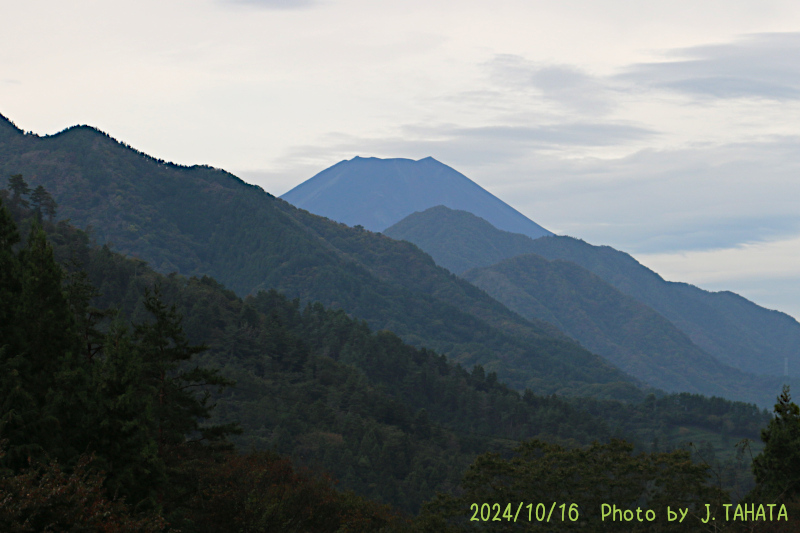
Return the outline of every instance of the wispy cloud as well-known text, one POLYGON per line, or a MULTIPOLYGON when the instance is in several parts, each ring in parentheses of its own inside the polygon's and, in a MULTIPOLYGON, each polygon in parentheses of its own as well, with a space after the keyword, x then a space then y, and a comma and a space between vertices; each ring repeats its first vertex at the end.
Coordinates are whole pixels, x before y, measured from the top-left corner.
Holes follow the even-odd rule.
POLYGON ((704 145, 660 150, 647 149, 613 160, 590 158, 566 159, 555 154, 541 154, 509 164, 475 170, 478 177, 492 175, 507 177, 498 195, 514 199, 516 208, 553 231, 584 238, 596 244, 607 244, 631 252, 648 253, 734 247, 740 243, 781 239, 800 233, 800 183, 795 179, 800 167, 800 156, 796 150, 800 137, 773 139, 759 143, 735 144, 709 147, 704 145))
POLYGON ((498 54, 485 64, 493 82, 499 85, 530 91, 536 96, 558 104, 566 110, 592 115, 606 114, 613 108, 614 102, 606 81, 599 77, 593 76, 572 65, 544 64, 531 61, 518 55, 498 54))
POLYGON ((567 123, 523 126, 515 125, 501 125, 472 127, 454 126, 405 126, 404 131, 424 136, 455 142, 477 140, 490 143, 512 143, 524 145, 526 149, 534 149, 538 147, 552 147, 558 145, 589 146, 605 146, 640 139, 654 135, 654 131, 638 126, 608 122, 575 122, 567 123))
POLYGON ((800 235, 796 234, 785 239, 741 244, 728 248, 653 254, 636 254, 637 259, 669 280, 693 283, 710 290, 730 290, 735 287, 736 292, 768 308, 781 310, 790 314, 796 318, 800 318, 800 251, 800 235))
MULTIPOLYGON (((316 163, 318 171, 341 160, 357 156, 423 158, 429 156, 455 166, 469 168, 496 165, 512 165, 517 161, 544 152, 568 150, 572 148, 598 147, 623 144, 656 136, 657 132, 636 125, 606 122, 577 122, 523 126, 504 124, 489 126, 465 126, 450 124, 406 124, 393 135, 353 135, 339 132, 326 135, 316 143, 293 147, 275 162, 277 166, 288 170, 294 168, 312 168, 316 163)), ((296 184, 310 176, 298 177, 296 184)), ((281 182, 277 188, 284 188, 281 182)), ((286 191, 275 191, 280 194, 286 191)))
POLYGON ((714 98, 759 98, 779 100, 800 99, 800 62, 796 61, 800 54, 800 32, 749 35, 730 43, 698 46, 673 50, 665 54, 667 61, 635 64, 627 68, 614 79, 643 88, 649 87, 672 90, 693 95, 714 98))

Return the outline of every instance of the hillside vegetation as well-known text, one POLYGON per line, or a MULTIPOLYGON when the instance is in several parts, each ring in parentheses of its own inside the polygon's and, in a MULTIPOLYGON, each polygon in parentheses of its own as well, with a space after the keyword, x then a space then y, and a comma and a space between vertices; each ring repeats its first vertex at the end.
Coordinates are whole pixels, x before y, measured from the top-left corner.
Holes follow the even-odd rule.
MULTIPOLYGON (((645 449, 674 449, 686 440, 682 428, 693 428, 704 440, 723 436, 729 448, 740 437, 754 438, 769 417, 754 406, 688 395, 650 396, 639 404, 539 396, 529 391, 519 393, 498 382, 497 376, 477 366, 469 372, 434 352, 405 345, 392 332, 372 332, 364 323, 316 303, 304 307, 271 290, 242 299, 209 277, 193 278, 160 275, 141 262, 91 244, 87 235, 65 223, 44 222, 50 244, 34 223, 26 243, 4 248, 4 257, 24 268, 34 250, 45 259, 49 255, 66 265, 65 274, 51 259, 48 268, 53 281, 65 276, 67 300, 51 299, 44 305, 61 307, 61 324, 51 319, 45 324, 63 334, 45 336, 55 368, 19 367, 40 381, 72 379, 72 394, 53 400, 43 396, 36 405, 50 417, 65 409, 80 415, 64 432, 37 433, 34 425, 12 423, 9 460, 18 460, 24 448, 29 457, 56 458, 69 464, 83 449, 96 450, 99 461, 114 460, 117 465, 106 483, 129 494, 129 502, 158 500, 159 490, 193 491, 179 479, 191 465, 169 466, 170 453, 187 453, 207 469, 221 467, 220 476, 239 468, 280 468, 280 459, 269 455, 214 460, 213 449, 183 449, 178 438, 149 459, 129 454, 160 434, 148 417, 147 395, 125 387, 146 385, 133 377, 141 358, 161 345, 155 334, 163 330, 191 360, 191 365, 173 367, 188 379, 202 378, 215 399, 213 412, 189 411, 204 420, 203 426, 180 426, 220 436, 240 425, 241 434, 228 437, 243 450, 276 450, 290 455, 301 464, 334 473, 348 489, 413 512, 438 491, 450 493, 459 485, 462 473, 478 454, 491 451, 506 455, 522 441, 534 437, 571 447, 626 434, 645 449), (144 433, 114 434, 89 430, 98 424, 96 417, 127 417, 134 413, 144 433), (94 391, 119 395, 108 412, 100 398, 82 395, 80 376, 105 383, 94 391), (133 486, 120 465, 141 469, 143 458, 157 478, 140 478, 133 486)), ((24 329, 24 315, 14 314, 1 336, 13 340, 2 364, 18 364, 10 354, 23 353, 35 329, 24 329)), ((180 501, 147 505, 174 513, 172 520, 186 512, 180 501)), ((724 458, 718 466, 732 475, 742 469, 724 458)), ((363 508, 380 520, 389 520, 381 508, 363 508)), ((9 277, 0 289, 23 292, 9 277)), ((13 235, 13 226, 4 220, 3 235, 13 235)), ((15 300, 25 308, 29 294, 15 300)), ((29 219, 20 222, 25 230, 32 225, 29 219)), ((36 316, 54 316, 44 310, 36 316)), ((716 453, 710 444, 704 453, 716 453)))
POLYGON ((546 324, 527 321, 480 290, 439 267, 418 247, 356 228, 351 228, 302 211, 223 171, 207 167, 181 167, 148 157, 87 126, 75 127, 50 137, 25 135, 4 119, 0 124, 0 171, 25 175, 32 187, 44 185, 59 205, 60 215, 79 227, 89 227, 99 243, 113 243, 115 250, 148 262, 157 272, 214 277, 241 296, 273 288, 291 298, 299 297, 303 304, 316 301, 346 311, 349 315, 365 320, 372 329, 394 331, 406 342, 436 350, 469 368, 478 363, 518 390, 529 388, 535 392, 635 399, 642 397, 632 378, 546 324))
POLYGON ((770 405, 781 389, 784 380, 745 373, 725 365, 703 351, 669 321, 651 308, 622 293, 590 272, 571 262, 559 260, 549 261, 534 253, 507 259, 495 265, 465 272, 462 276, 526 318, 544 320, 553 324, 593 352, 603 356, 626 372, 651 385, 672 392, 690 392, 754 402, 764 406, 770 405))
MULTIPOLYGON (((646 268, 629 255, 606 246, 594 246, 571 237, 553 236, 532 240, 523 235, 508 233, 469 213, 439 206, 410 216, 384 231, 387 235, 414 243, 431 255, 438 264, 460 274, 474 268, 487 267, 519 255, 535 254, 551 261, 569 261, 590 272, 624 295, 638 301, 670 321, 677 330, 667 335, 668 340, 658 351, 674 350, 675 345, 684 344, 678 331, 688 338, 694 346, 718 360, 721 364, 751 374, 766 376, 783 376, 785 360, 789 362, 790 376, 798 376, 800 356, 795 348, 800 342, 800 324, 786 314, 765 309, 731 292, 712 293, 684 283, 667 282, 654 272, 646 268)), ((590 340, 585 337, 578 339, 587 347, 605 343, 603 339, 590 340)), ((779 384, 764 392, 771 398, 781 389, 779 384)), ((528 318, 543 316, 529 313, 528 318)), ((685 352, 688 359, 697 357, 685 352)))

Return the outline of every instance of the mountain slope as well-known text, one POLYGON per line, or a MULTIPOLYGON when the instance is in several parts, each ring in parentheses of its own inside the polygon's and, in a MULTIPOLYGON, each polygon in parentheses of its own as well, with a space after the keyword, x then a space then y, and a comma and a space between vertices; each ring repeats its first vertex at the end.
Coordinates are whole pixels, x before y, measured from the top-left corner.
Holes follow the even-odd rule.
MULTIPOLYGON (((474 455, 490 450, 506 452, 519 440, 536 436, 584 444, 622 434, 649 448, 651 440, 670 447, 681 445, 689 426, 695 439, 721 440, 744 437, 755 438, 770 416, 754 406, 682 394, 629 403, 522 395, 504 386, 478 368, 470 373, 428 350, 418 350, 403 344, 390 332, 373 333, 361 322, 317 304, 305 308, 272 291, 241 299, 212 279, 159 275, 140 262, 91 244, 86 235, 64 222, 44 224, 56 258, 71 270, 76 258, 100 293, 92 302, 99 308, 119 308, 121 319, 141 323, 148 315, 142 304, 144 291, 157 285, 164 303, 175 303, 190 343, 205 343, 209 349, 192 361, 208 368, 218 368, 238 384, 217 398, 212 422, 240 422, 244 433, 235 439, 241 450, 268 449, 288 453, 301 463, 335 473, 344 486, 413 511, 436 492, 451 490, 474 455)), ((33 212, 11 207, 18 222, 25 218, 21 233, 25 235, 33 212)), ((93 361, 98 362, 109 355, 99 345, 93 361)), ((70 276, 71 283, 81 283, 81 276, 70 276)))
POLYGON ((205 167, 181 167, 150 158, 89 127, 75 127, 50 137, 27 136, 6 122, 0 129, 0 173, 25 175, 32 186, 42 184, 54 195, 62 213, 78 226, 91 225, 99 242, 112 242, 118 251, 144 259, 158 271, 213 276, 241 295, 274 287, 287 295, 343 309, 378 330, 389 329, 414 345, 436 349, 469 368, 479 363, 513 386, 544 393, 593 394, 630 398, 642 395, 633 385, 634 380, 597 356, 580 347, 548 324, 528 322, 473 286, 442 269, 414 245, 332 222, 298 209, 221 170, 205 167))
POLYGON ((593 274, 574 263, 558 260, 552 262, 533 254, 513 257, 491 266, 468 271, 462 276, 527 318, 547 320, 592 351, 605 357, 619 368, 653 386, 672 392, 684 391, 744 400, 768 405, 781 386, 781 378, 767 378, 744 373, 721 363, 695 345, 667 319, 649 307, 622 293, 593 274))
POLYGON ((430 157, 416 161, 405 159, 356 158, 341 162, 323 171, 284 194, 281 198, 296 206, 314 213, 351 226, 360 225, 372 231, 381 231, 414 212, 441 205, 474 213, 501 229, 527 235, 534 238, 552 234, 488 192, 462 174, 430 157))
POLYGON ((648 305, 663 315, 690 337, 695 344, 725 364, 756 374, 778 376, 783 374, 785 359, 789 362, 790 377, 800 377, 800 323, 785 313, 764 308, 730 291, 710 292, 686 283, 668 282, 630 256, 606 246, 594 246, 571 237, 549 237, 534 242, 532 251, 548 259, 563 259, 583 266, 623 292, 648 305))
POLYGON ((500 230, 482 218, 464 210, 456 210, 440 205, 410 215, 383 231, 384 234, 395 239, 411 241, 432 256, 435 262, 458 275, 470 269, 492 265, 501 261, 515 256, 532 253, 532 239, 525 235, 500 230))
POLYGON ((787 314, 765 309, 731 292, 709 292, 684 283, 667 282, 627 254, 606 246, 594 246, 572 237, 554 236, 533 240, 501 231, 470 213, 439 207, 411 215, 384 232, 392 237, 413 242, 432 255, 437 263, 458 273, 471 268, 483 267, 517 255, 533 253, 550 260, 564 260, 580 265, 623 293, 650 307, 668 319, 698 347, 724 364, 752 374, 779 376, 783 374, 785 358, 789 361, 790 377, 800 376, 800 324, 787 314))

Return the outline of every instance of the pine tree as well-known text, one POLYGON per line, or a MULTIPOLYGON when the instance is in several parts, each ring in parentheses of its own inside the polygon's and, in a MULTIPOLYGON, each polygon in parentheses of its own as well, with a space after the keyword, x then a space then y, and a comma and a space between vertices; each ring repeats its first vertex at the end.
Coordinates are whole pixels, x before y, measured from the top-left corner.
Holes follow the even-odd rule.
POLYGON ((212 406, 210 402, 211 389, 216 388, 219 392, 235 383, 220 376, 218 370, 198 367, 191 368, 188 364, 193 356, 206 350, 207 346, 190 344, 182 328, 181 319, 174 306, 166 307, 161 298, 160 290, 157 286, 153 292, 145 291, 144 307, 153 317, 153 322, 136 325, 134 335, 141 353, 143 365, 143 378, 153 391, 155 434, 159 456, 164 457, 171 449, 188 441, 217 441, 236 429, 234 425, 200 427, 200 421, 210 418, 212 406))
POLYGON ((762 430, 761 437, 765 445, 764 449, 753 461, 753 471, 756 477, 757 489, 762 497, 785 499, 800 494, 800 407, 792 401, 788 385, 784 385, 783 390, 774 408, 774 417, 766 428, 762 430))
MULTIPOLYGON (((11 310, 0 340, 3 350, 0 365, 4 375, 0 384, 4 398, 0 415, 0 438, 8 438, 9 446, 5 463, 17 469, 34 458, 64 453, 63 426, 53 407, 52 396, 56 390, 57 376, 76 347, 72 316, 61 290, 62 271, 53 258, 53 253, 40 226, 34 223, 26 246, 16 256, 17 274, 3 275, 6 292, 10 292, 11 310)), ((13 251, 6 248, 0 252, 4 262, 13 266, 13 251)), ((6 243, 14 241, 13 232, 6 223, 4 231, 6 243)))
POLYGON ((12 199, 13 204, 17 206, 26 208, 29 207, 29 202, 22 197, 30 194, 30 189, 28 185, 21 174, 16 174, 9 177, 9 186, 13 192, 12 199))
POLYGON ((37 219, 41 220, 43 214, 47 216, 49 220, 52 220, 55 216, 57 205, 51 196, 42 185, 38 185, 30 195, 31 201, 33 204, 37 219))
POLYGON ((117 318, 111 325, 102 345, 102 357, 95 357, 92 361, 92 387, 97 393, 91 419, 88 426, 92 427, 86 447, 98 454, 97 464, 108 473, 106 483, 112 493, 125 497, 126 501, 136 509, 145 510, 155 508, 157 492, 163 489, 167 481, 165 463, 158 454, 158 447, 153 434, 155 392, 152 385, 143 380, 144 364, 141 354, 133 342, 127 327, 117 318))
POLYGON ((20 236, 8 210, 0 203, 0 304, 0 346, 11 342, 14 319, 21 289, 20 282, 21 273, 18 258, 13 247, 20 242, 20 236))

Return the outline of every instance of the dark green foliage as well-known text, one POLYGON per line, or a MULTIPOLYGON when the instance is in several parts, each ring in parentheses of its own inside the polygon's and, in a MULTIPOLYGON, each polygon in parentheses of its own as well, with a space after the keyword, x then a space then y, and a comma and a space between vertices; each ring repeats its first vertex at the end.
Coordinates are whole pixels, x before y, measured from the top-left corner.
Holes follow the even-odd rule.
POLYGON ((0 437, 8 440, 6 464, 19 467, 31 458, 41 459, 47 451, 54 453, 69 453, 60 448, 65 431, 69 431, 69 424, 58 418, 59 412, 55 399, 59 382, 68 378, 65 373, 77 347, 70 310, 61 292, 61 270, 54 260, 52 250, 48 245, 43 229, 35 224, 32 228, 26 244, 16 255, 11 244, 17 240, 13 226, 8 226, 4 208, 0 206, 1 216, 5 223, 5 245, 2 253, 7 270, 3 275, 3 287, 5 319, 0 339, 2 377, 0 383, 0 395, 3 399, 3 411, 0 415, 0 437))
POLYGON ((612 440, 607 444, 594 443, 589 447, 568 449, 558 445, 534 440, 522 443, 508 459, 495 454, 483 454, 470 466, 461 484, 463 492, 459 497, 441 496, 426 506, 420 522, 470 531, 475 530, 469 519, 476 514, 472 504, 499 503, 501 511, 511 502, 513 517, 519 503, 533 502, 530 521, 526 507, 521 510, 521 519, 516 522, 503 518, 496 522, 489 522, 492 531, 518 531, 539 530, 543 525, 550 524, 554 531, 701 531, 701 519, 706 517, 705 504, 710 504, 713 514, 722 515, 722 503, 729 503, 728 495, 711 485, 707 466, 693 463, 688 452, 682 450, 666 453, 633 453, 633 446, 621 440, 612 440), (613 505, 624 510, 653 509, 661 519, 654 523, 643 521, 601 520, 602 504, 613 505), (690 510, 684 523, 669 523, 665 515, 668 504, 673 510, 679 507, 690 510), (539 502, 545 505, 543 517, 550 516, 552 520, 537 521, 535 507, 539 502), (553 514, 547 513, 552 503, 565 504, 563 519, 560 507, 553 514), (572 521, 569 517, 568 507, 575 503, 572 521))
POLYGON ((328 470, 357 493, 413 510, 439 490, 455 488, 463 470, 476 455, 490 449, 506 454, 519 440, 536 436, 561 442, 584 443, 616 434, 633 436, 648 449, 654 437, 670 450, 682 440, 676 426, 686 426, 710 433, 725 431, 732 437, 755 437, 766 416, 751 406, 687 395, 658 398, 648 405, 627 405, 611 401, 571 400, 527 394, 521 395, 498 382, 495 374, 479 366, 470 373, 433 351, 410 347, 389 331, 374 332, 363 322, 351 319, 341 310, 327 309, 320 304, 305 305, 270 290, 242 300, 211 278, 162 277, 141 264, 100 248, 84 255, 91 280, 102 288, 103 295, 94 302, 99 307, 122 301, 122 313, 136 317, 147 313, 138 295, 144 287, 160 284, 163 301, 174 302, 190 343, 205 343, 210 349, 196 357, 201 365, 221 368, 224 376, 237 381, 237 386, 218 397, 212 423, 241 422, 243 434, 232 439, 243 449, 272 449, 289 454, 305 465, 328 470))
POLYGON ((62 286, 63 275, 42 227, 34 223, 25 245, 15 251, 15 228, 4 207, 0 206, 0 221, 3 225, 3 260, 9 271, 4 271, 3 293, 8 296, 8 313, 0 337, 1 396, 0 435, 7 443, 2 465, 17 472, 33 461, 57 460, 69 465, 86 449, 97 453, 97 462, 111 471, 106 484, 135 505, 155 506, 154 496, 167 482, 163 472, 170 459, 165 449, 183 446, 186 437, 195 434, 204 441, 221 438, 231 427, 199 427, 199 421, 210 417, 209 393, 198 397, 197 391, 213 385, 218 391, 230 382, 203 367, 177 368, 203 348, 187 344, 176 313, 159 302, 155 295, 147 295, 143 301, 145 311, 154 316, 149 322, 137 325, 134 338, 127 334, 124 324, 114 323, 103 340, 97 322, 111 315, 91 307, 89 301, 99 295, 79 273, 72 273, 69 285, 62 286))
POLYGON ((141 353, 133 342, 124 324, 116 320, 110 327, 104 342, 102 356, 92 360, 92 382, 97 387, 98 397, 89 421, 93 431, 85 436, 86 446, 95 451, 99 467, 108 472, 107 485, 113 493, 125 497, 128 502, 142 509, 155 508, 158 493, 163 490, 168 481, 165 459, 160 453, 156 436, 155 403, 153 385, 144 379, 145 365, 141 353))
POLYGON ((28 208, 29 204, 27 200, 22 198, 30 193, 30 189, 22 174, 14 174, 9 179, 9 187, 12 191, 12 195, 11 199, 14 205, 24 208, 28 208))
MULTIPOLYGON (((225 454, 223 438, 236 428, 235 424, 211 425, 204 423, 211 415, 211 392, 219 394, 231 381, 192 361, 206 348, 189 342, 175 307, 164 304, 159 290, 139 292, 129 301, 143 318, 130 329, 122 316, 91 306, 102 303, 103 295, 93 288, 85 272, 72 270, 64 287, 61 268, 53 261, 53 247, 46 241, 42 228, 35 223, 26 244, 20 248, 16 228, 4 206, 0 203, 0 249, 5 267, 2 289, 10 308, 0 336, 0 490, 0 528, 4 531, 161 531, 166 525, 161 513, 184 532, 229 530, 272 531, 278 519, 282 531, 371 531, 380 526, 389 531, 404 524, 393 511, 350 494, 338 494, 328 479, 294 474, 285 457, 225 454), (236 519, 220 528, 225 511, 233 509, 236 519), (224 487, 217 484, 228 472, 224 487), (220 502, 230 506, 224 510, 217 507, 220 502)), ((64 224, 47 226, 58 254, 81 259, 98 268, 106 288, 125 290, 115 296, 125 302, 140 265, 111 253, 107 248, 89 249, 85 235, 64 224), (132 263, 132 275, 121 279, 113 267, 132 263)), ((257 326, 261 318, 251 309, 241 312, 242 323, 257 326)), ((222 296, 242 302, 207 277, 204 282, 222 296)), ((153 272, 143 266, 140 273, 153 279, 153 272)), ((17 207, 18 215, 35 215, 17 207)), ((165 284, 180 280, 166 277, 165 284)))
MULTIPOLYGON (((189 532, 220 519, 210 501, 231 502, 228 509, 260 500, 246 520, 252 520, 281 504, 269 495, 256 497, 246 486, 216 485, 214 468, 229 461, 212 448, 190 443, 180 444, 177 430, 163 441, 173 453, 159 454, 158 427, 168 429, 174 415, 177 427, 191 428, 240 421, 245 433, 233 439, 245 450, 253 447, 291 453, 296 461, 333 472, 348 489, 413 511, 437 491, 454 491, 465 467, 479 454, 491 450, 506 457, 519 440, 534 437, 575 445, 620 434, 633 435, 646 447, 655 434, 665 448, 673 448, 679 441, 669 435, 676 424, 747 437, 761 414, 750 406, 686 395, 650 399, 640 404, 537 396, 529 391, 522 395, 498 382, 496 374, 478 365, 470 373, 433 351, 408 346, 390 331, 372 332, 366 324, 320 304, 304 305, 270 290, 242 300, 213 279, 158 275, 141 262, 89 244, 85 234, 65 224, 46 224, 55 256, 69 266, 63 301, 72 314, 77 348, 54 379, 76 392, 52 396, 47 408, 73 422, 60 449, 93 450, 97 467, 108 471, 104 486, 140 511, 163 509, 170 521, 189 532), (218 404, 208 421, 189 420, 180 400, 160 420, 156 415, 162 365, 172 366, 200 343, 208 346, 207 352, 192 354, 193 365, 174 365, 170 376, 191 376, 194 366, 220 368, 220 376, 238 381, 237 387, 210 398, 218 404), (113 305, 121 309, 117 316, 97 310, 113 305), (143 296, 147 287, 160 286, 159 295, 143 296), (78 260, 87 274, 73 270, 78 260)), ((351 495, 313 511, 347 517, 347 525, 384 523, 386 514, 351 495)), ((243 472, 246 458, 235 467, 221 466, 217 472, 243 472)), ((252 469, 257 473, 263 464, 253 457, 252 469)), ((179 379, 174 383, 196 383, 179 379)))
POLYGON ((214 387, 218 393, 235 383, 220 376, 218 370, 186 365, 192 358, 206 350, 207 346, 190 344, 182 328, 182 320, 174 306, 168 307, 161 299, 159 286, 153 292, 145 291, 143 306, 153 319, 149 322, 136 325, 134 335, 142 365, 140 376, 144 386, 151 388, 153 399, 154 435, 157 443, 159 456, 166 456, 167 449, 184 444, 187 435, 199 434, 201 440, 216 440, 233 430, 232 426, 223 428, 219 426, 201 428, 198 421, 208 419, 211 413, 210 396, 210 387, 214 387), (199 399, 196 395, 196 390, 204 393, 199 399))
MULTIPOLYGON (((327 310, 319 304, 303 307, 272 290, 243 301, 211 279, 163 278, 142 267, 135 278, 131 263, 100 249, 88 263, 90 275, 97 276, 99 284, 118 293, 105 293, 99 302, 131 292, 124 283, 112 290, 108 280, 128 275, 128 284, 160 279, 162 296, 176 303, 190 341, 207 343, 209 350, 197 356, 200 364, 222 368, 224 375, 237 381, 237 387, 219 397, 212 422, 226 423, 240 421, 245 434, 233 439, 242 449, 259 448, 289 453, 305 464, 330 471, 346 486, 362 494, 413 510, 438 489, 454 485, 471 458, 484 449, 508 449, 521 436, 538 435, 580 441, 605 433, 602 422, 584 416, 561 400, 541 398, 528 404, 515 392, 494 381, 476 378, 437 354, 405 345, 390 332, 372 333, 365 324, 348 318, 342 311, 327 310), (575 421, 567 427, 556 422, 564 417, 575 421)), ((122 311, 136 315, 139 304, 134 300, 122 311)))
POLYGON ((0 203, 0 302, 4 303, 0 307, 0 339, 5 339, 4 344, 10 340, 13 332, 16 313, 16 306, 19 301, 21 289, 21 282, 20 269, 18 263, 19 259, 13 248, 20 242, 20 236, 8 210, 0 203))
POLYGON ((800 494, 800 407, 791 400, 788 387, 784 387, 783 391, 774 407, 774 417, 760 435, 766 447, 753 461, 753 469, 757 483, 756 496, 763 498, 767 498, 771 501, 788 501, 800 494))
POLYGON ((42 185, 38 185, 30 196, 37 219, 41 220, 43 214, 47 216, 48 220, 52 221, 56 214, 57 205, 55 201, 42 185))
POLYGON ((527 322, 475 287, 450 275, 414 246, 373 233, 346 227, 297 209, 218 169, 169 165, 138 153, 89 127, 75 127, 50 137, 23 136, 11 127, 0 131, 0 170, 22 169, 49 190, 60 205, 60 215, 81 226, 91 226, 99 242, 114 241, 117 251, 146 259, 157 272, 214 277, 242 296, 273 288, 304 302, 318 301, 365 320, 375 330, 387 329, 398 334, 405 342, 434 349, 469 368, 478 363, 518 390, 531 389, 539 393, 582 394, 632 399, 641 397, 631 378, 571 341, 548 324, 527 322))

